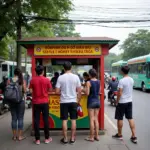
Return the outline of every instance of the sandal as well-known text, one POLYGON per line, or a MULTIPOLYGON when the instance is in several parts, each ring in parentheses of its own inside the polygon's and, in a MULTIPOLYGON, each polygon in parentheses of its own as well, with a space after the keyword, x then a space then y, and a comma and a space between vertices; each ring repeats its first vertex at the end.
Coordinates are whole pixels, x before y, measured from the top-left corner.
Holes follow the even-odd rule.
POLYGON ((85 138, 85 140, 90 142, 94 142, 94 139, 90 139, 90 137, 86 137, 88 138, 85 138))
POLYGON ((95 137, 94 138, 95 141, 100 141, 99 138, 95 137))
POLYGON ((19 138, 18 137, 18 141, 22 141, 27 138, 23 136, 19 138))
POLYGON ((12 140, 15 141, 17 140, 17 137, 12 137, 12 140))

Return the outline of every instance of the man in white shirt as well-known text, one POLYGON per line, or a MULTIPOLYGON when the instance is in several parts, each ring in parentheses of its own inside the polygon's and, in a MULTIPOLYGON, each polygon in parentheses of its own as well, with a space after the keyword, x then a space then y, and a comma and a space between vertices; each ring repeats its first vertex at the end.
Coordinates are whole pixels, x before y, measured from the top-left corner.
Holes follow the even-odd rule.
POLYGON ((67 144, 68 142, 67 132, 67 128, 68 114, 69 114, 71 121, 71 135, 70 144, 74 144, 75 142, 76 124, 76 120, 78 116, 77 114, 77 110, 78 102, 80 101, 81 97, 81 85, 79 77, 76 75, 71 73, 71 70, 72 66, 70 62, 66 62, 65 61, 64 66, 65 73, 58 78, 56 86, 56 93, 61 93, 60 104, 60 117, 62 121, 63 136, 64 136, 62 140, 61 138, 61 143, 63 144, 67 144))
POLYGON ((118 131, 118 133, 116 135, 112 136, 114 138, 121 139, 123 138, 122 134, 123 120, 124 114, 127 120, 128 119, 132 134, 131 139, 131 140, 133 143, 137 143, 137 137, 135 135, 135 126, 132 115, 132 98, 133 86, 134 82, 132 78, 128 76, 129 70, 130 70, 128 66, 123 66, 121 69, 121 73, 123 76, 123 78, 119 81, 118 90, 117 104, 115 116, 115 119, 117 119, 118 131))

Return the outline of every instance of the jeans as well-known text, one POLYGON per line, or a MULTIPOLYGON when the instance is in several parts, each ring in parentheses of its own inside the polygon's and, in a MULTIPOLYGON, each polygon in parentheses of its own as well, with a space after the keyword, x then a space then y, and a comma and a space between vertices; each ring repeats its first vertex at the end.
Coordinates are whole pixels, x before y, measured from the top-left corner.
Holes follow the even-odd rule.
POLYGON ((12 124, 11 122, 12 130, 18 130, 16 129, 21 130, 23 130, 24 124, 24 118, 25 106, 25 102, 23 101, 19 102, 21 103, 15 104, 10 104, 10 110, 12 118, 12 124))
POLYGON ((34 122, 34 123, 35 139, 38 140, 40 140, 40 133, 39 129, 40 117, 41 112, 42 112, 44 124, 44 127, 45 139, 49 139, 49 107, 48 103, 44 104, 34 104, 33 106, 34 122))

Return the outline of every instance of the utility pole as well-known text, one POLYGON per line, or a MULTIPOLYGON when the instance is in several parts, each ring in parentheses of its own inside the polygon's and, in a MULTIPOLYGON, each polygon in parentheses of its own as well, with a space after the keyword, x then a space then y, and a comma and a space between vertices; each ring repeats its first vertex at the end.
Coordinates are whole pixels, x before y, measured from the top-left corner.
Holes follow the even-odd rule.
POLYGON ((27 51, 25 49, 25 74, 27 71, 27 51))
MULTIPOLYGON (((17 7, 17 20, 16 24, 17 30, 17 40, 20 40, 21 38, 21 26, 22 22, 21 13, 21 0, 18 0, 17 7)), ((17 67, 21 69, 21 47, 17 42, 17 67)))

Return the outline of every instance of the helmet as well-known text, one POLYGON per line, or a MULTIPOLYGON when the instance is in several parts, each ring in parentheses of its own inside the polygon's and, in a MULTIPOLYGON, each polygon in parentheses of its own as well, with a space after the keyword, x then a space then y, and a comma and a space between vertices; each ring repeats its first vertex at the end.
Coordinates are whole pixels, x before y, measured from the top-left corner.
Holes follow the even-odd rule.
POLYGON ((112 77, 112 81, 115 81, 116 79, 116 77, 112 77))

